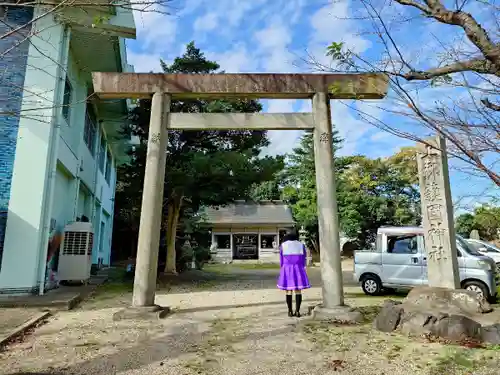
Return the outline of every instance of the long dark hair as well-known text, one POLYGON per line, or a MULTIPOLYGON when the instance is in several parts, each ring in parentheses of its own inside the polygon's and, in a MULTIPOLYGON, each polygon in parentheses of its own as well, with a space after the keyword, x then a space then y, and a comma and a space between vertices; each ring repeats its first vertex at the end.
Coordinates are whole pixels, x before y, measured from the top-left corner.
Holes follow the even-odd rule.
POLYGON ((299 239, 298 233, 297 233, 296 229, 291 229, 290 231, 289 229, 283 238, 283 242, 290 241, 298 241, 299 239))

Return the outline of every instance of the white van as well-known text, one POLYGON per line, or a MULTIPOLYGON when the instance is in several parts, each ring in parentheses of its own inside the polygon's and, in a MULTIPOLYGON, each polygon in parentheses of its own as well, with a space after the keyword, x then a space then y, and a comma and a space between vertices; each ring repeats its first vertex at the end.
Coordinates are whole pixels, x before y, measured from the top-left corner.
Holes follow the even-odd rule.
POLYGON ((492 244, 485 241, 473 239, 466 239, 467 243, 474 249, 481 253, 481 254, 489 257, 493 259, 497 264, 497 266, 500 266, 500 249, 492 244))
MULTIPOLYGON (((363 291, 369 295, 378 295, 385 289, 405 289, 428 284, 426 252, 425 253, 423 227, 383 227, 378 230, 375 249, 354 251, 354 276, 361 284, 363 291)), ((497 287, 500 283, 500 277, 494 260, 474 250, 464 239, 457 235, 457 244, 459 272, 462 288, 476 292, 482 297, 489 300, 495 299, 497 294, 497 287)))

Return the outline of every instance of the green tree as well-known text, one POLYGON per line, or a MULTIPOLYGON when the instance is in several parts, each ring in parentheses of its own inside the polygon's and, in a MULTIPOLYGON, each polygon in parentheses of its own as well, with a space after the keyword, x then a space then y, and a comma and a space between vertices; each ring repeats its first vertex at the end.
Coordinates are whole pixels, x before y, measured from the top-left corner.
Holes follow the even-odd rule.
POLYGON ((416 153, 414 149, 406 148, 388 158, 370 159, 363 156, 354 157, 349 166, 339 177, 338 193, 339 205, 339 211, 342 229, 347 236, 358 239, 361 246, 365 246, 374 241, 377 229, 384 225, 416 225, 420 223, 420 197, 418 183, 418 175, 416 171, 416 153))
POLYGON ((470 213, 466 213, 459 215, 456 219, 455 227, 457 234, 458 234, 468 239, 472 230, 477 229, 476 226, 474 215, 470 213))
POLYGON ((498 238, 500 226, 500 207, 496 207, 487 205, 482 206, 478 207, 474 210, 474 221, 475 223, 478 230, 481 238, 485 240, 490 241, 498 238))
POLYGON ((472 230, 478 230, 481 239, 488 241, 491 241, 499 238, 500 222, 500 207, 487 205, 483 205, 476 208, 473 213, 466 213, 459 215, 456 219, 455 227, 458 234, 468 238, 472 230))
MULTIPOLYGON (((201 205, 223 205, 236 199, 249 197, 253 185, 274 178, 275 172, 283 167, 283 157, 260 157, 261 149, 269 144, 266 131, 259 131, 242 129, 221 131, 169 131, 168 139, 167 160, 164 194, 164 211, 163 229, 166 233, 166 243, 167 251, 165 272, 175 272, 175 245, 178 226, 184 207, 186 212, 196 212, 201 205)), ((125 189, 124 194, 140 194, 137 183, 142 186, 147 143, 151 101, 142 99, 132 113, 127 131, 141 140, 132 152, 132 163, 121 168, 120 178, 133 190, 125 189)), ((228 100, 206 100, 193 98, 189 100, 172 100, 171 111, 196 113, 209 112, 258 112, 263 108, 258 101, 242 99, 228 100)), ((161 65, 165 73, 209 74, 218 72, 219 66, 216 62, 208 60, 192 41, 187 45, 185 53, 169 65, 161 60, 161 65)))
POLYGON ((281 193, 280 180, 278 175, 273 180, 265 181, 261 183, 253 185, 251 191, 250 195, 252 199, 256 201, 269 200, 281 200, 281 193))

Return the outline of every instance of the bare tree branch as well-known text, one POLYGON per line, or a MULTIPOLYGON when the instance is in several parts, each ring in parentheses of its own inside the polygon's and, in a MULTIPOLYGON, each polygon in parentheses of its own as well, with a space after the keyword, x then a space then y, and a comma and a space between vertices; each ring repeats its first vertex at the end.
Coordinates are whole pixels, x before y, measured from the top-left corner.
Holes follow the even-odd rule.
POLYGON ((473 59, 475 60, 462 61, 440 67, 428 69, 424 71, 411 71, 400 76, 409 81, 414 80, 426 80, 450 74, 467 71, 474 71, 478 73, 489 74, 498 74, 498 71, 490 61, 482 59, 473 59))
POLYGON ((486 31, 476 20, 471 14, 459 10, 455 11, 450 11, 444 6, 440 0, 424 0, 426 6, 414 0, 394 0, 400 4, 414 7, 422 11, 426 16, 431 17, 444 24, 460 26, 463 30, 470 41, 482 52, 486 59, 492 63, 496 71, 494 74, 497 74, 500 69, 500 44, 493 42, 486 31))
MULTIPOLYGON (((469 168, 473 174, 489 178, 496 186, 500 186, 499 168, 496 160, 500 160, 500 127, 499 104, 495 104, 500 93, 498 61, 491 58, 491 50, 497 46, 472 15, 464 11, 469 1, 455 0, 455 10, 444 9, 440 1, 412 0, 391 0, 394 6, 419 9, 426 18, 412 18, 407 13, 391 9, 387 11, 387 0, 360 0, 352 10, 361 12, 362 17, 371 18, 371 22, 363 22, 366 29, 362 34, 378 47, 379 55, 374 58, 374 49, 367 53, 357 53, 341 43, 332 44, 335 53, 329 53, 333 58, 334 67, 355 72, 383 72, 389 75, 391 88, 388 99, 379 105, 379 109, 385 112, 387 118, 376 118, 359 110, 359 105, 353 107, 363 120, 395 136, 421 142, 431 134, 438 134, 446 138, 451 155, 469 168), (413 40, 408 40, 407 30, 425 26, 418 30, 428 30, 430 21, 438 26, 442 24, 454 26, 457 38, 453 38, 453 31, 444 37, 433 30, 426 35, 438 45, 423 47, 425 60, 411 52, 420 49, 413 40), (480 34, 473 37, 468 35, 473 42, 481 43, 483 50, 471 51, 469 46, 458 39, 465 27, 480 34), (445 12, 458 14, 458 20, 445 12), (436 97, 432 100, 426 99, 430 95, 436 97), (436 94, 440 90, 447 94, 436 94)), ((331 67, 319 63, 313 58, 307 59, 317 70, 334 71, 331 67)), ((493 31, 489 30, 490 35, 500 35, 494 31, 500 23, 489 22, 493 31)), ((353 19, 359 18, 359 14, 353 13, 353 19)))
MULTIPOLYGON (((481 101, 485 107, 486 107, 490 109, 496 111, 500 111, 500 105, 492 103, 489 99, 485 98, 486 99, 482 99, 481 101)), ((500 140, 500 137, 498 137, 499 138, 500 140)))

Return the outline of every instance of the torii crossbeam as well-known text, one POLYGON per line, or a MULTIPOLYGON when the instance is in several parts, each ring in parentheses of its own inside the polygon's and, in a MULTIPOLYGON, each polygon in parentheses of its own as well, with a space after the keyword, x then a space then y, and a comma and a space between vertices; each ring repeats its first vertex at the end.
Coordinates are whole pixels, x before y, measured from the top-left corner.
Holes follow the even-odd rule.
POLYGON ((332 146, 332 130, 330 106, 330 99, 382 99, 387 93, 389 80, 385 74, 158 74, 133 73, 93 73, 94 92, 102 99, 133 98, 152 98, 152 104, 141 214, 132 307, 149 309, 154 308, 164 180, 165 175, 168 129, 202 130, 243 129, 313 129, 316 179, 323 304, 315 310, 315 315, 354 320, 360 317, 349 315, 349 311, 344 305, 336 192, 332 146), (312 99, 312 113, 262 114, 196 114, 170 113, 171 99, 203 98, 207 99, 228 98, 312 99))

